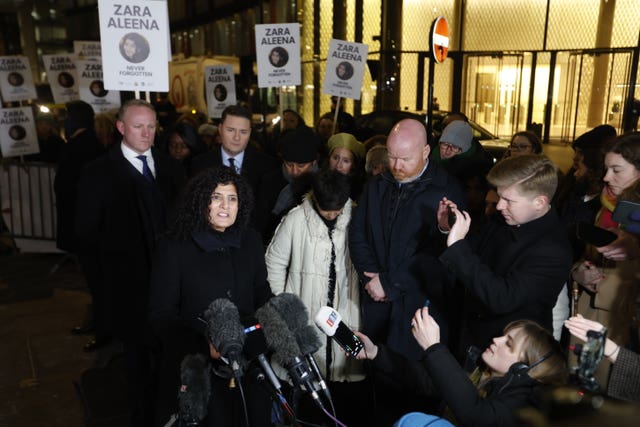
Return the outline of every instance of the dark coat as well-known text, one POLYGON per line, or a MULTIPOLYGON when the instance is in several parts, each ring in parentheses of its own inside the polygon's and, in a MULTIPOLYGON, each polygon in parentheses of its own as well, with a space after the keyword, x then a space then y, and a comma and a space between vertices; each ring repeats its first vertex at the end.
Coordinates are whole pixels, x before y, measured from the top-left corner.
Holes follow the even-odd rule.
MULTIPOLYGON (((156 417, 159 421, 166 420, 177 408, 176 392, 180 384, 180 363, 185 355, 197 352, 208 352, 205 333, 204 312, 212 301, 219 298, 229 298, 238 308, 241 318, 251 315, 273 295, 267 281, 267 272, 264 259, 264 248, 258 233, 252 230, 236 231, 221 234, 212 231, 196 233, 188 240, 164 240, 160 242, 155 257, 151 279, 150 320, 152 327, 163 343, 163 350, 159 378, 156 417)), ((215 400, 218 404, 210 408, 217 421, 227 420, 224 425, 234 425, 232 411, 224 406, 239 398, 228 389, 228 381, 214 376, 215 400)), ((254 421, 250 425, 264 425, 268 422, 269 398, 253 389, 254 400, 250 403, 258 413, 266 412, 261 420, 254 421)))
POLYGON ((434 344, 421 354, 421 361, 412 361, 403 356, 381 346, 373 362, 377 368, 396 379, 406 387, 425 397, 437 396, 442 398, 455 417, 459 426, 509 426, 516 425, 515 413, 518 409, 535 403, 533 397, 537 383, 527 375, 510 370, 505 376, 491 380, 482 388, 487 391, 486 397, 481 397, 478 389, 469 378, 469 374, 462 369, 454 357, 443 344, 434 344))
POLYGON ((169 214, 186 180, 182 167, 177 161, 152 148, 156 174, 155 183, 150 183, 123 156, 120 145, 116 145, 105 155, 88 165, 81 178, 79 186, 76 229, 83 256, 92 259, 88 280, 96 280, 102 293, 97 309, 104 315, 107 332, 123 339, 140 339, 140 333, 144 331, 147 319, 151 262, 157 239, 166 227, 169 214))
POLYGON ((289 183, 285 178, 283 168, 277 168, 264 175, 260 184, 258 192, 256 195, 256 208, 254 212, 255 222, 255 228, 261 233, 265 246, 267 247, 282 219, 292 208, 302 203, 304 196, 311 188, 311 174, 305 174, 291 181, 292 199, 290 204, 277 214, 273 213, 274 208, 281 192, 289 183))
POLYGON ((104 154, 105 148, 99 141, 93 129, 86 129, 77 135, 69 139, 68 143, 63 145, 54 182, 54 189, 56 196, 57 234, 57 248, 74 253, 77 248, 75 233, 76 211, 78 184, 83 168, 89 163, 104 154))
POLYGON ((565 231, 555 211, 551 209, 544 216, 519 226, 510 226, 500 219, 495 219, 486 224, 478 235, 470 236, 451 245, 440 257, 441 261, 453 272, 466 291, 463 309, 463 333, 460 352, 470 345, 485 349, 493 337, 502 335, 503 329, 512 320, 531 319, 552 332, 552 311, 571 267, 572 253, 565 231))
MULTIPOLYGON (((255 198, 260 185, 261 179, 265 174, 278 166, 278 161, 274 158, 263 153, 249 144, 244 151, 244 157, 241 171, 241 175, 246 178, 254 193, 255 198)), ((191 162, 190 167, 192 176, 203 170, 208 168, 222 165, 222 161, 221 146, 215 146, 212 150, 194 157, 191 162)))
POLYGON ((361 292, 363 308, 363 326, 365 333, 388 344, 391 348, 404 354, 417 357, 420 350, 410 332, 410 320, 418 308, 422 307, 427 297, 431 299, 434 318, 441 322, 446 334, 446 322, 441 315, 444 311, 445 289, 442 285, 444 270, 436 258, 444 248, 444 236, 437 229, 437 210, 441 199, 445 196, 463 208, 465 203, 461 188, 455 179, 434 163, 430 163, 425 172, 414 183, 398 184, 390 173, 386 172, 373 178, 366 187, 355 211, 350 230, 349 241, 351 257, 363 285, 370 281, 363 272, 377 272, 388 299, 389 303, 375 303, 365 290, 361 292))

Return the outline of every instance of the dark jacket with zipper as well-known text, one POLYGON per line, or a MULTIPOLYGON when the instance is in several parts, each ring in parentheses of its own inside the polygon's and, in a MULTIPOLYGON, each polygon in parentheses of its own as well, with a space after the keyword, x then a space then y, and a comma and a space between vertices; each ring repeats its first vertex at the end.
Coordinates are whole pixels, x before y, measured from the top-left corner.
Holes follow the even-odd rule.
POLYGON ((420 353, 420 349, 411 335, 408 325, 417 308, 422 307, 428 297, 431 301, 432 315, 441 324, 445 338, 447 322, 444 318, 446 300, 445 271, 437 258, 444 248, 445 236, 437 230, 437 211, 440 200, 445 196, 464 209, 465 201, 459 183, 443 169, 434 163, 430 163, 419 178, 409 183, 398 183, 388 171, 373 178, 366 186, 352 220, 349 238, 350 252, 363 286, 370 280, 363 272, 379 273, 380 280, 389 302, 374 302, 366 291, 362 291, 363 329, 368 335, 387 344, 393 349, 414 358, 420 353))

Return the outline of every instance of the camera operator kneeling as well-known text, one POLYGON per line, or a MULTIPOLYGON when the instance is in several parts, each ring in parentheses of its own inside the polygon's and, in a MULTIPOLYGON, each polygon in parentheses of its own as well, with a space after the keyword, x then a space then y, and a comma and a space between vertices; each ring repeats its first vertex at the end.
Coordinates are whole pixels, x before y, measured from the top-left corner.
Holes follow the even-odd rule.
POLYGON ((464 371, 450 352, 440 341, 439 327, 426 308, 417 310, 411 324, 413 336, 424 351, 421 361, 412 361, 383 346, 376 346, 365 334, 357 333, 366 347, 357 357, 372 360, 376 368, 400 381, 405 385, 426 396, 439 396, 447 404, 442 416, 457 425, 466 426, 509 426, 515 424, 515 410, 534 404, 533 397, 535 389, 542 385, 564 385, 569 374, 565 358, 559 345, 550 333, 533 321, 521 320, 512 322, 505 327, 503 336, 494 338, 492 343, 482 354, 477 368, 470 375, 464 371))

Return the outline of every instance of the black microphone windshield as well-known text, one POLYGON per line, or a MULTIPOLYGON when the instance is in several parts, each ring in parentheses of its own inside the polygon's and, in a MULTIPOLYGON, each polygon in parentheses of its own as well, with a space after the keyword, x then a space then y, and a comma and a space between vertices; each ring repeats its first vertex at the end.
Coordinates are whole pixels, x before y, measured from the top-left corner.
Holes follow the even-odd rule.
POLYGON ((294 363, 297 356, 301 354, 300 349, 295 338, 282 318, 274 308, 268 302, 257 310, 255 314, 262 326, 268 346, 274 352, 273 359, 283 366, 287 367, 294 363))
POLYGON ((178 397, 179 414, 182 420, 193 423, 204 419, 207 414, 207 411, 211 387, 208 361, 205 355, 202 354, 186 355, 181 364, 180 374, 181 380, 181 386, 178 397))
POLYGON ((305 304, 297 295, 290 293, 281 293, 271 298, 269 301, 287 324, 290 330, 295 332, 296 330, 309 324, 309 314, 305 304))
POLYGON ((229 299, 224 298, 220 298, 211 302, 204 315, 207 322, 207 335, 216 349, 225 357, 240 354, 245 340, 244 328, 240 320, 238 309, 229 299))
POLYGON ((302 354, 306 355, 314 353, 319 350, 321 346, 321 342, 316 331, 317 331, 317 327, 310 325, 305 325, 304 327, 299 329, 295 331, 296 340, 301 350, 302 354))

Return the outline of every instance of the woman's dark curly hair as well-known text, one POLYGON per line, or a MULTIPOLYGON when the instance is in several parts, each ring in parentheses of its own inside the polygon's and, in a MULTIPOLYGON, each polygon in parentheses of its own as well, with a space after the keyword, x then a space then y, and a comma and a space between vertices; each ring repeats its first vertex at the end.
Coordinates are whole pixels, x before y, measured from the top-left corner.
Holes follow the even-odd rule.
POLYGON ((170 237, 183 240, 188 240, 193 232, 212 229, 209 218, 209 208, 211 196, 218 185, 234 184, 238 195, 238 211, 235 223, 229 229, 243 229, 247 226, 254 203, 252 191, 245 179, 230 168, 225 166, 220 166, 206 169, 191 179, 185 189, 173 223, 168 229, 167 234, 170 237))

